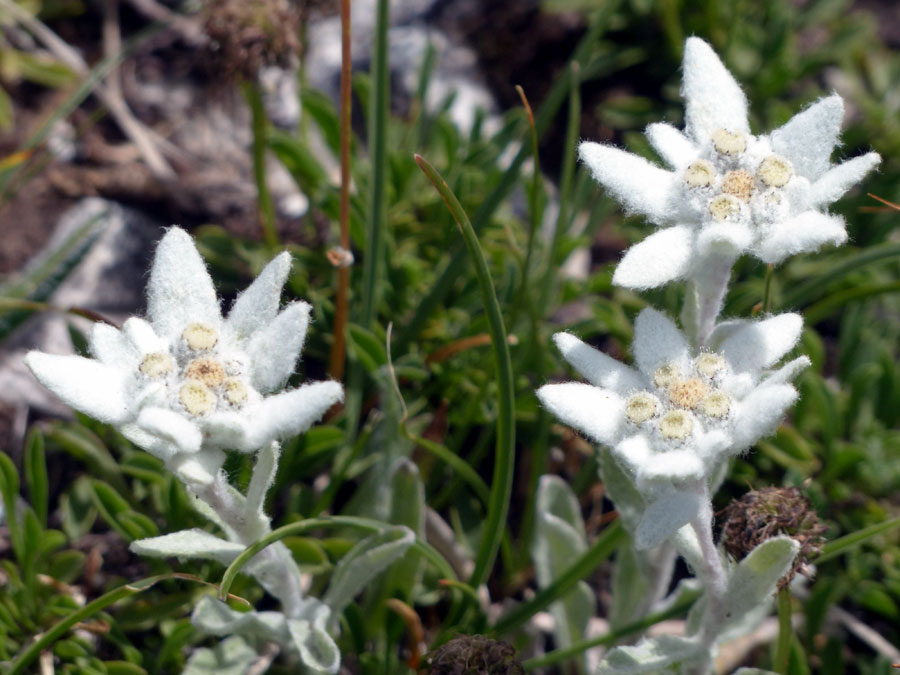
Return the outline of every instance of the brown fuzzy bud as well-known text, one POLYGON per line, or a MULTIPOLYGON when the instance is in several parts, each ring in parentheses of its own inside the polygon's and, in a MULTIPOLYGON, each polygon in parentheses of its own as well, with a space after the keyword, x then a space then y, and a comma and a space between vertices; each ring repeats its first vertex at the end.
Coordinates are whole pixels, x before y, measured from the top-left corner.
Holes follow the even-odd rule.
POLYGON ((524 671, 522 665, 516 658, 516 650, 506 642, 493 640, 483 636, 458 635, 426 656, 426 668, 423 672, 433 675, 523 675, 524 671))
POLYGON ((823 536, 826 528, 820 522, 814 509, 798 487, 769 488, 751 491, 738 500, 732 501, 725 511, 726 520, 722 530, 722 537, 725 549, 735 560, 741 560, 760 543, 779 535, 787 535, 799 543, 800 549, 789 572, 779 582, 779 588, 786 588, 798 571, 808 577, 807 563, 820 554, 825 540, 823 536))

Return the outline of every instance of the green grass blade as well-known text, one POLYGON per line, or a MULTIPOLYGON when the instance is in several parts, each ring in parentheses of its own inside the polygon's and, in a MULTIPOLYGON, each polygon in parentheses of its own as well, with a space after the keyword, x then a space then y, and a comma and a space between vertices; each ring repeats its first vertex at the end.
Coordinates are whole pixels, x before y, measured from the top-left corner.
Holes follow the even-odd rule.
POLYGON ((276 222, 275 208, 266 178, 266 151, 268 146, 266 114, 259 83, 254 82, 245 82, 242 88, 251 113, 251 128, 252 134, 251 153, 254 182, 257 189, 257 200, 262 230, 263 241, 271 248, 276 248, 279 244, 276 222))
POLYGON ((483 253, 472 225, 457 199, 441 176, 424 158, 416 155, 416 162, 440 194, 458 225, 475 268, 481 290, 489 325, 496 363, 498 390, 498 411, 496 449, 493 478, 487 516, 469 585, 479 587, 487 578, 501 543, 511 495, 515 460, 515 439, 514 394, 512 368, 506 332, 498 300, 483 253))
POLYGON ((818 565, 842 554, 854 547, 873 537, 884 533, 892 529, 900 527, 900 516, 846 535, 835 540, 831 541, 824 545, 822 553, 819 557, 812 561, 818 565))
POLYGON ((563 596, 574 587, 576 583, 594 571, 598 565, 609 557, 624 539, 624 533, 620 523, 617 521, 605 529, 590 548, 551 584, 536 593, 532 599, 519 605, 498 619, 492 630, 499 635, 508 633, 526 622, 536 613, 544 609, 563 596))
POLYGON ((380 296, 379 276, 384 244, 384 228, 387 219, 386 184, 388 168, 386 151, 388 111, 390 96, 390 77, 388 55, 389 0, 378 0, 373 48, 373 71, 372 80, 374 91, 371 100, 368 141, 371 149, 371 176, 367 215, 367 226, 366 249, 363 264, 363 289, 361 326, 369 330, 376 314, 380 296))

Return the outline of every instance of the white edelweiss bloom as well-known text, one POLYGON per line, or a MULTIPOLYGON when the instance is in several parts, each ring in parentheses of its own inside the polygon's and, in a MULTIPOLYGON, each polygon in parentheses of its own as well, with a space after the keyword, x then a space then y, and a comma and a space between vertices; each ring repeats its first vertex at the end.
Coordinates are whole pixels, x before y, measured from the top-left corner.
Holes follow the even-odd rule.
POLYGON ((789 380, 810 363, 807 357, 797 358, 773 372, 767 372, 798 342, 803 322, 798 314, 781 314, 758 321, 735 321, 720 325, 710 338, 711 349, 695 352, 673 322, 663 314, 649 308, 642 311, 635 322, 634 352, 637 369, 628 367, 566 333, 559 333, 553 338, 566 360, 590 382, 545 385, 537 391, 539 399, 555 416, 609 449, 649 503, 635 534, 638 547, 647 548, 656 545, 691 520, 702 503, 691 485, 708 478, 725 457, 740 453, 774 430, 798 395, 789 380))
POLYGON ((685 101, 685 132, 664 123, 650 124, 645 132, 648 140, 670 168, 666 170, 638 156, 611 146, 586 141, 579 146, 579 154, 594 176, 629 212, 640 213, 662 228, 628 250, 614 274, 614 283, 631 288, 655 288, 674 280, 691 277, 711 254, 737 255, 745 251, 768 263, 777 263, 794 254, 813 251, 828 243, 839 245, 847 240, 844 220, 824 210, 880 163, 880 156, 873 152, 832 166, 829 158, 838 140, 843 114, 843 100, 837 95, 822 98, 767 135, 755 136, 750 132, 745 94, 708 44, 694 36, 685 42, 682 91, 685 101))
POLYGON ((230 312, 223 318, 210 275, 189 234, 174 227, 159 241, 148 284, 148 318, 129 318, 120 330, 103 323, 94 324, 89 341, 93 359, 31 351, 24 360, 37 379, 69 406, 115 427, 135 444, 158 457, 188 482, 209 483, 224 460, 224 449, 252 453, 269 442, 306 431, 329 407, 342 398, 342 385, 333 381, 318 382, 278 394, 295 368, 309 322, 310 304, 295 301, 279 312, 281 290, 290 270, 291 256, 285 252, 276 257, 236 300, 230 312))

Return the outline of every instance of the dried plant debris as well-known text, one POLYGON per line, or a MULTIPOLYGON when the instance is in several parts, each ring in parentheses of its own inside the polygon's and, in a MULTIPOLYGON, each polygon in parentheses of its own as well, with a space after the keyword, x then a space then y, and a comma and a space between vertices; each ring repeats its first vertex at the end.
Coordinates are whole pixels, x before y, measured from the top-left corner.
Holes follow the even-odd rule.
POLYGON ((826 529, 807 498, 797 486, 781 487, 770 487, 751 491, 738 500, 733 500, 725 510, 726 520, 721 533, 725 549, 735 560, 741 560, 760 543, 779 535, 787 535, 799 543, 800 550, 789 572, 779 583, 779 587, 787 586, 798 571, 805 576, 810 577, 808 562, 820 554, 825 540, 823 535, 826 529))
POLYGON ((430 675, 522 675, 524 671, 522 665, 516 658, 516 650, 506 642, 493 640, 482 635, 459 635, 432 652, 427 659, 427 666, 424 672, 430 675))

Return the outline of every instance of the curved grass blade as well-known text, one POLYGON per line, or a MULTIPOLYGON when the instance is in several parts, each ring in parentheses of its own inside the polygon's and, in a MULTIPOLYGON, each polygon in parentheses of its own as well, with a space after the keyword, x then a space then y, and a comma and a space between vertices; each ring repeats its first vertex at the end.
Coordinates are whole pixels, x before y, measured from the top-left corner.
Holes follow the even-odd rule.
POLYGON ((829 542, 823 546, 823 550, 821 555, 813 561, 817 565, 822 563, 846 552, 852 548, 875 536, 882 534, 892 529, 900 527, 900 516, 849 534, 829 542))
POLYGON ((422 156, 416 155, 415 160, 439 193, 453 216, 463 236, 470 256, 475 267, 489 324, 497 371, 498 400, 497 439, 493 478, 487 516, 469 585, 477 588, 486 580, 500 546, 512 491, 515 451, 514 394, 511 360, 506 332, 498 300, 483 253, 472 225, 459 202, 439 173, 422 156))

